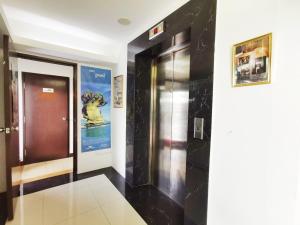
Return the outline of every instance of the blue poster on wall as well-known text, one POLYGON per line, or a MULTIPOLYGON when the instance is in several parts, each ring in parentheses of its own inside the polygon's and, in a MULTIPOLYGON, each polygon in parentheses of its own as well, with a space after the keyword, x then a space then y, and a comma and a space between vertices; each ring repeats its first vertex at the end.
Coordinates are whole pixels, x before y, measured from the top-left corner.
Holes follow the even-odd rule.
POLYGON ((81 66, 81 107, 82 111, 81 126, 81 152, 87 152, 108 149, 111 147, 111 125, 110 121, 111 101, 111 70, 104 69, 91 67, 87 66, 81 66))

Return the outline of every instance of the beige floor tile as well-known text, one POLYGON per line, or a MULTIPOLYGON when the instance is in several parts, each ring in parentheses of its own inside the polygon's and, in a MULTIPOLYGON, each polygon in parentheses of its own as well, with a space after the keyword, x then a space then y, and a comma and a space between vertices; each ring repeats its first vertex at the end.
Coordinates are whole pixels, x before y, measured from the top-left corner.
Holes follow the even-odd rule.
POLYGON ((68 185, 61 187, 54 190, 49 190, 45 193, 44 208, 44 214, 43 212, 44 220, 44 225, 52 225, 74 216, 94 209, 98 207, 98 204, 91 192, 85 186, 75 185, 68 185))
POLYGON ((95 189, 96 188, 100 188, 104 186, 110 186, 110 188, 112 184, 106 176, 97 176, 95 177, 91 177, 93 178, 84 179, 87 181, 84 181, 90 185, 88 186, 95 189))
POLYGON ((122 195, 104 175, 82 180, 48 189, 43 191, 20 197, 14 199, 15 205, 15 218, 12 222, 7 222, 6 225, 97 225, 143 225, 147 224, 143 220, 131 206, 122 195))
POLYGON ((117 201, 121 202, 126 201, 122 194, 114 187, 110 185, 109 186, 95 187, 92 188, 92 192, 95 198, 101 206, 107 204, 111 203, 113 201, 117 201))
POLYGON ((37 193, 28 195, 20 197, 14 199, 14 220, 12 221, 7 222, 6 225, 39 225, 43 224, 43 195, 42 191, 37 193))
POLYGON ((88 184, 83 180, 84 181, 79 181, 73 182, 72 183, 58 186, 45 190, 44 189, 45 197, 45 198, 49 198, 53 196, 61 196, 63 197, 68 196, 71 194, 76 194, 76 192, 85 191, 89 190, 88 188, 88 184))
POLYGON ((147 225, 144 221, 139 215, 125 199, 123 201, 113 200, 108 204, 101 206, 111 225, 147 225))
POLYGON ((100 208, 82 214, 57 224, 58 225, 110 225, 108 221, 103 213, 100 208))
POLYGON ((99 190, 99 189, 101 190, 112 189, 116 191, 118 190, 109 182, 111 181, 101 180, 103 181, 96 183, 98 182, 88 182, 89 186, 90 189, 93 190, 99 190))

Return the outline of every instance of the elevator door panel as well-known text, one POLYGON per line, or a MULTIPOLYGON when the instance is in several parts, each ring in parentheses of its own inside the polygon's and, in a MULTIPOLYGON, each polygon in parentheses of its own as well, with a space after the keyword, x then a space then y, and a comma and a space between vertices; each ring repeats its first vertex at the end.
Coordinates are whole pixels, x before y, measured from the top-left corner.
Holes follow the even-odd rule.
POLYGON ((171 156, 170 147, 171 149, 172 127, 171 119, 172 115, 172 96, 173 74, 173 65, 172 56, 168 56, 159 58, 157 82, 157 91, 158 101, 159 101, 157 105, 158 109, 158 119, 159 123, 157 124, 158 128, 158 150, 159 148, 158 157, 158 170, 157 185, 161 191, 165 193, 169 193, 170 185, 170 178, 171 156))
POLYGON ((172 116, 172 132, 171 155, 170 178, 170 194, 171 198, 177 202, 182 204, 184 202, 185 188, 186 160, 187 139, 188 121, 189 88, 189 78, 190 62, 189 49, 184 49, 173 54, 174 60, 173 93, 172 116))
POLYGON ((156 89, 157 95, 156 110, 157 116, 156 129, 156 137, 157 139, 154 151, 156 151, 156 166, 154 179, 154 183, 158 188, 160 190, 166 194, 179 204, 183 205, 184 201, 185 187, 186 157, 187 128, 188 120, 189 84, 189 74, 190 62, 189 49, 188 48, 157 58, 157 76, 156 89))

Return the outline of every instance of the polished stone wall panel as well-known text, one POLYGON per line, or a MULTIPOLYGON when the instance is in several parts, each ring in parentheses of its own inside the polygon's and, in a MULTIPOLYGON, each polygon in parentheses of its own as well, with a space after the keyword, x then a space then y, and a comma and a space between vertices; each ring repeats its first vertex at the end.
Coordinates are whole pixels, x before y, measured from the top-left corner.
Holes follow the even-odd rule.
POLYGON ((212 104, 214 53, 216 13, 216 0, 192 0, 163 20, 165 23, 165 32, 153 40, 149 41, 148 36, 148 31, 142 34, 128 45, 128 69, 127 92, 127 165, 128 173, 126 173, 126 178, 128 183, 133 186, 139 186, 149 183, 149 131, 150 109, 150 90, 151 82, 150 78, 151 68, 151 60, 157 53, 170 46, 170 41, 173 36, 187 29, 190 29, 191 35, 191 60, 189 92, 189 106, 188 139, 186 178, 186 193, 184 209, 185 217, 185 224, 190 225, 197 224, 202 225, 206 225, 207 209, 208 185, 211 129, 212 104), (193 122, 195 117, 204 118, 205 122, 204 131, 204 140, 193 139, 193 122))
POLYGON ((187 157, 186 180, 185 216, 185 224, 191 225, 196 224, 205 225, 206 223, 208 188, 209 166, 210 147, 211 129, 212 99, 212 81, 208 79, 202 79, 204 80, 190 81, 190 93, 189 116, 188 143, 187 157), (204 118, 204 140, 193 139, 193 123, 194 117, 204 118))
POLYGON ((135 104, 131 104, 135 102, 134 97, 135 91, 135 82, 134 69, 133 71, 130 69, 134 68, 129 60, 128 62, 127 83, 128 83, 127 88, 127 101, 126 122, 126 179, 129 184, 133 184, 133 176, 134 154, 134 129, 135 125, 134 118, 134 114, 135 104))
POLYGON ((149 121, 150 115, 150 102, 151 92, 150 88, 149 83, 151 83, 151 68, 151 59, 146 55, 136 55, 135 82, 135 86, 139 88, 135 88, 135 109, 134 116, 135 120, 134 133, 134 164, 133 185, 136 186, 143 185, 149 183, 149 162, 148 164, 149 158, 149 147, 148 149, 149 141, 149 130, 150 125, 149 121))

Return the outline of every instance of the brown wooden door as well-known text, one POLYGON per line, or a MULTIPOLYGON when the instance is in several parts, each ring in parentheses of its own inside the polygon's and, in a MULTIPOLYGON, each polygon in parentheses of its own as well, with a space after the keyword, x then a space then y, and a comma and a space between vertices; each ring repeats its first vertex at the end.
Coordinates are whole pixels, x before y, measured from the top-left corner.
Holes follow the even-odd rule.
POLYGON ((9 36, 5 35, 4 34, 3 43, 4 72, 4 98, 5 120, 5 137, 6 159, 6 183, 7 189, 6 193, 7 197, 7 215, 9 220, 13 219, 13 204, 12 197, 13 199, 12 190, 12 166, 16 166, 19 162, 18 154, 19 150, 18 142, 19 144, 18 126, 19 125, 18 114, 17 82, 18 79, 16 70, 14 70, 16 61, 10 60, 9 55, 9 36))
POLYGON ((69 101, 68 97, 69 83, 68 78, 55 76, 27 73, 23 73, 24 85, 24 114, 25 118, 24 131, 24 161, 26 164, 63 158, 68 157, 69 153, 69 124, 68 120, 69 112, 69 101))

